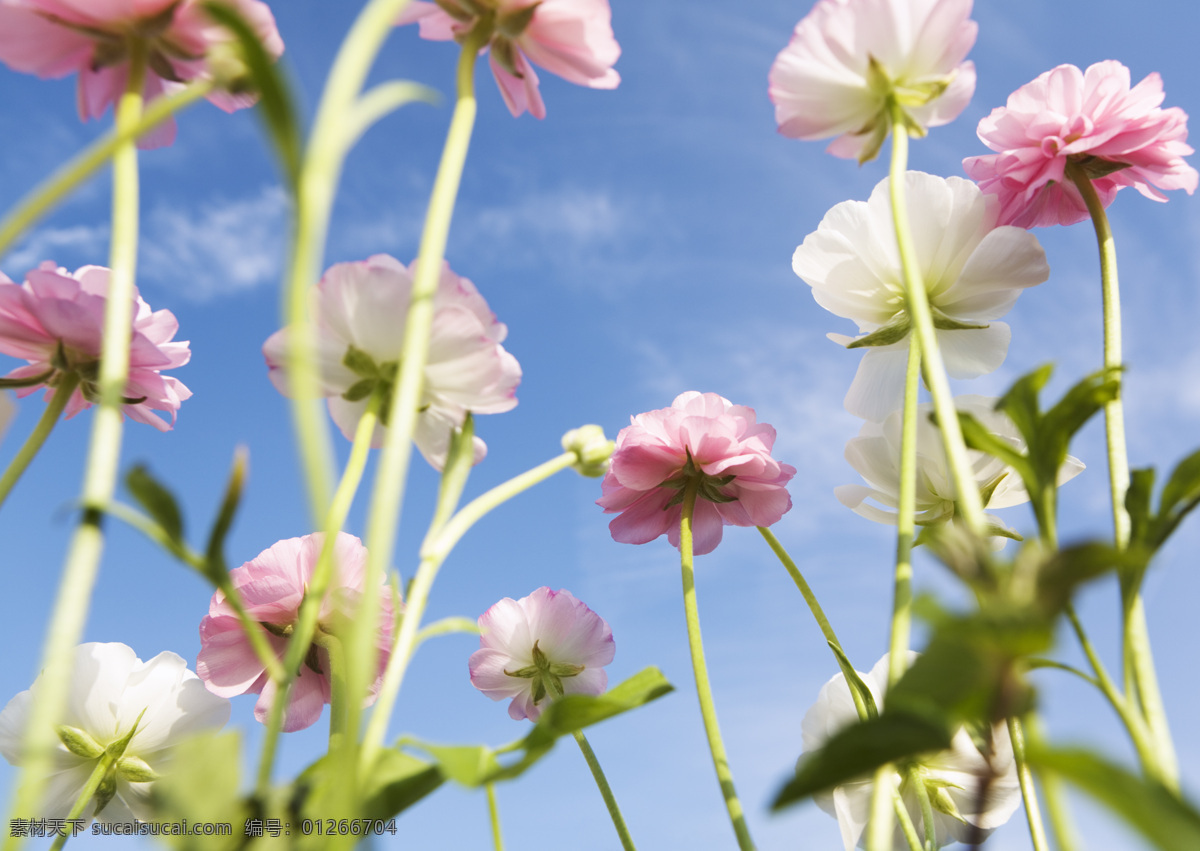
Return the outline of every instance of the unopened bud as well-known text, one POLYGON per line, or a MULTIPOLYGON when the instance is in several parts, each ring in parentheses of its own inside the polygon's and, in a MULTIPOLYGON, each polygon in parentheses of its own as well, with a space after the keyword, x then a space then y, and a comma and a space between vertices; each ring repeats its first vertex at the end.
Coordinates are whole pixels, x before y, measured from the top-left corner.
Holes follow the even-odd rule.
POLYGON ((567 432, 562 439, 563 450, 576 454, 576 463, 572 466, 582 475, 592 477, 602 476, 608 469, 610 459, 615 448, 615 442, 606 438, 601 426, 589 424, 567 432))

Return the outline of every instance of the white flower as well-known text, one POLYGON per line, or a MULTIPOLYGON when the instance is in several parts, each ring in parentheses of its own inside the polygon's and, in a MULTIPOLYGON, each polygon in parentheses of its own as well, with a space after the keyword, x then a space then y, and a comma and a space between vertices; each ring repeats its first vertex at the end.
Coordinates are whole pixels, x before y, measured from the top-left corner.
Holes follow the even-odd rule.
MULTIPOLYGON (((364 261, 336 264, 327 271, 313 291, 318 340, 318 367, 331 415, 343 434, 351 440, 372 392, 381 384, 389 402, 396 376, 413 283, 415 262, 409 267, 382 253, 364 261)), ((444 265, 433 300, 435 312, 414 441, 426 460, 440 470, 445 464, 452 430, 462 425, 467 413, 497 413, 511 410, 517 403, 514 393, 522 375, 518 362, 500 345, 508 332, 505 325, 498 322, 473 284, 444 265)), ((263 346, 272 381, 280 392, 288 395, 287 364, 288 328, 274 333, 263 346)), ((486 444, 476 436, 474 443, 476 464, 486 455, 486 444)), ((384 430, 378 427, 371 445, 383 446, 384 430)))
MULTIPOLYGON (((977 826, 985 836, 1009 819, 1020 803, 1020 791, 1009 733, 1003 724, 992 729, 990 756, 982 752, 964 727, 957 731, 948 750, 920 758, 919 771, 932 795, 939 786, 946 793, 934 799, 934 825, 938 846, 968 841, 977 826), (989 777, 984 798, 980 800, 981 780, 989 777), (961 820, 947 812, 955 808, 961 820)), ((839 673, 826 683, 802 721, 802 739, 805 752, 817 749, 836 733, 859 719, 843 674, 839 673)), ((865 841, 864 832, 868 819, 873 783, 869 777, 838 786, 834 790, 813 796, 820 809, 836 817, 846 851, 865 841)), ((884 655, 868 674, 858 674, 871 692, 878 706, 882 708, 887 686, 888 657, 884 655)), ((906 808, 923 840, 924 832, 921 810, 915 791, 896 776, 906 808)), ((894 846, 897 851, 909 848, 897 825, 894 846)))
MULTIPOLYGON (((223 726, 230 717, 230 701, 210 694, 180 656, 167 651, 143 663, 129 646, 118 643, 90 643, 77 646, 72 663, 71 688, 65 714, 59 723, 60 743, 54 754, 54 766, 42 804, 34 815, 45 818, 66 818, 93 772, 103 749, 137 729, 113 771, 115 794, 95 817, 106 823, 125 823, 153 818, 148 802, 153 780, 138 779, 164 773, 169 767, 172 746, 182 737, 223 726)), ((13 765, 21 764, 23 732, 27 724, 32 699, 41 682, 40 676, 31 689, 17 694, 0 713, 0 753, 13 765)), ((94 804, 84 810, 85 817, 93 814, 94 804)))
MULTIPOLYGON (((899 498, 899 465, 903 411, 896 410, 882 423, 866 422, 859 435, 847 442, 845 458, 869 485, 843 485, 835 488, 835 494, 842 503, 860 515, 876 522, 895 525, 899 498)), ((923 525, 954 519, 957 494, 938 427, 930 419, 933 405, 923 404, 918 407, 917 429, 916 522, 923 525)), ((968 450, 972 475, 985 499, 985 508, 999 509, 1026 503, 1029 496, 1019 476, 1004 463, 980 451, 968 450)), ((954 398, 956 410, 970 414, 994 435, 1002 438, 1019 451, 1024 451, 1024 444, 1016 427, 1005 413, 995 410, 996 399, 968 394, 954 398)), ((1059 472, 1058 484, 1064 484, 1085 469, 1083 463, 1069 455, 1059 472)), ((988 516, 989 522, 1005 529, 999 518, 988 516)))
MULTIPOLYGON (((997 369, 1006 356, 1011 333, 1007 324, 991 321, 1008 313, 1022 289, 1044 282, 1050 273, 1038 239, 1026 230, 1008 226, 996 227, 999 204, 970 181, 910 171, 906 175, 907 205, 918 264, 938 328, 936 334, 947 372, 954 378, 974 377, 997 369)), ((832 313, 856 321, 862 338, 887 326, 886 345, 869 346, 844 403, 849 413, 878 422, 901 405, 910 329, 889 194, 889 182, 886 178, 876 186, 867 202, 847 201, 834 206, 793 255, 793 270, 812 287, 815 300, 832 313)), ((855 338, 830 333, 834 341, 849 345, 855 338)))
POLYGON ((894 98, 904 110, 910 132, 924 136, 924 128, 949 123, 964 109, 974 93, 976 78, 974 64, 964 59, 976 40, 977 24, 969 19, 972 0, 820 0, 797 25, 791 40, 772 65, 769 90, 781 134, 793 138, 812 140, 837 136, 827 150, 837 156, 865 161, 875 158, 890 128, 889 101, 894 98))

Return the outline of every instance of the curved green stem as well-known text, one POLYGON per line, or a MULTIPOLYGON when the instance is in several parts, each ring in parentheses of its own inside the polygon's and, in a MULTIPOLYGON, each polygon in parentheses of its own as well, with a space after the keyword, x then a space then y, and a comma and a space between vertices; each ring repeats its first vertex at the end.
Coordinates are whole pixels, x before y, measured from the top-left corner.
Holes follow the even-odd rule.
MULTIPOLYGON (((56 741, 54 724, 62 715, 70 688, 71 656, 82 635, 103 548, 102 517, 114 492, 123 431, 123 401, 127 381, 134 300, 139 214, 138 156, 133 138, 142 116, 142 93, 147 57, 145 43, 131 42, 128 83, 116 107, 116 130, 126 141, 117 147, 113 160, 113 187, 110 268, 98 384, 100 397, 93 424, 81 499, 83 515, 72 536, 43 651, 44 681, 31 699, 30 722, 24 734, 26 758, 16 784, 14 813, 36 812, 51 768, 56 741)), ((11 836, 5 839, 4 848, 15 848, 18 842, 11 836)))
POLYGON ((928 851, 922 844, 899 788, 893 786, 891 795, 892 801, 892 807, 900 826, 903 835, 910 851, 928 851))
POLYGON ((896 557, 895 564, 892 621, 889 645, 888 684, 893 686, 907 669, 912 615, 912 551, 915 532, 918 408, 921 350, 916 337, 911 335, 905 382, 900 451, 896 557))
POLYGON ((714 766, 728 813, 741 851, 746 851, 755 847, 745 820, 743 809, 736 791, 719 727, 705 660, 695 593, 692 521, 697 493, 697 483, 693 481, 686 486, 681 515, 680 545, 683 594, 689 644, 698 697, 705 729, 714 766))
POLYGON ((908 211, 905 198, 908 140, 902 107, 897 103, 892 103, 893 143, 890 173, 890 199, 903 275, 907 306, 925 365, 925 377, 931 393, 935 410, 964 522, 975 536, 982 539, 986 533, 983 506, 977 483, 971 474, 971 467, 936 335, 924 280, 917 262, 916 250, 908 220, 908 211))
POLYGON ((573 735, 586 761, 604 801, 621 842, 622 848, 626 851, 635 851, 635 847, 614 795, 596 756, 582 731, 576 730, 573 735))
POLYGON ((0 506, 3 505, 11 491, 43 445, 56 424, 70 398, 79 382, 79 377, 74 373, 66 373, 62 377, 41 418, 9 465, 0 479, 0 506))
POLYGON ((504 851, 504 844, 502 838, 497 799, 495 789, 495 784, 488 782, 486 787, 489 815, 494 851, 504 851))
POLYGON ((1007 724, 1016 764, 1019 783, 1034 851, 1048 851, 1049 847, 1038 801, 1033 777, 1026 758, 1025 738, 1021 723, 1014 717, 1009 717, 1007 724))
MULTIPOLYGON (((94 797, 101 783, 113 764, 114 760, 110 755, 104 754, 96 761, 96 765, 64 820, 66 825, 65 830, 70 830, 71 823, 82 818, 88 804, 94 797)), ((58 851, 64 847, 71 834, 66 832, 58 834, 51 846, 49 851, 58 851)))
POLYGON ((779 559, 793 580, 809 608, 823 636, 829 644, 841 648, 841 645, 829 621, 811 588, 797 567, 794 561, 771 531, 765 527, 757 527, 759 532, 779 559))

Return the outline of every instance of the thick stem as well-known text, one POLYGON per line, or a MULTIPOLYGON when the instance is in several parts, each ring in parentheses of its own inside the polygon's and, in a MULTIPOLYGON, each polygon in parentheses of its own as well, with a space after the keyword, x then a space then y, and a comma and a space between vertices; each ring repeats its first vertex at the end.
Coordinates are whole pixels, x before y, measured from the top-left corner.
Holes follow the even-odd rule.
POLYGON ((695 593, 692 521, 697 491, 695 481, 686 486, 681 517, 680 547, 683 593, 689 644, 698 697, 711 755, 727 810, 741 851, 748 851, 755 847, 745 820, 743 809, 736 791, 719 727, 705 660, 695 593))
MULTIPOLYGON (((893 801, 894 797, 894 786, 891 781, 895 773, 890 763, 878 768, 875 773, 870 802, 869 818, 866 828, 866 851, 893 851, 894 817, 893 801)), ((920 851, 919 842, 915 851, 920 851)))
POLYGON ((888 680, 889 686, 897 682, 907 668, 912 615, 912 552, 915 530, 917 457, 918 399, 921 362, 921 351, 916 337, 911 335, 905 383, 900 452, 896 555, 894 578, 893 609, 889 648, 888 680))
POLYGON ((504 851, 504 845, 502 837, 497 800, 494 783, 486 783, 486 789, 490 822, 494 851, 504 851))
POLYGON ((78 385, 79 379, 75 372, 63 375, 41 418, 5 471, 0 480, 0 506, 3 505, 11 491, 43 445, 56 424, 71 396, 78 385))

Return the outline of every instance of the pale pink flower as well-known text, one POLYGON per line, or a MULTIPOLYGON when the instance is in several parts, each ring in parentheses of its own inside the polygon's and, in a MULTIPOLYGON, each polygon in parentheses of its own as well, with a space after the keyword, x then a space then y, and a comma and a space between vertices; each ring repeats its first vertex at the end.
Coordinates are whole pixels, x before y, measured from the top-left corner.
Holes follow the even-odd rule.
MULTIPOLYGON (((168 772, 174 759, 174 747, 183 737, 221 728, 230 719, 229 701, 209 693, 181 656, 166 651, 143 663, 131 648, 121 643, 89 643, 76 646, 71 658, 70 690, 63 715, 58 720, 60 741, 53 753, 53 766, 44 797, 35 813, 20 815, 63 819, 69 814, 107 748, 135 730, 120 759, 110 770, 112 796, 105 802, 102 797, 83 811, 85 819, 93 815, 101 822, 118 824, 154 820, 151 798, 155 776, 168 772)), ((0 753, 14 766, 22 763, 25 753, 24 734, 35 694, 44 686, 41 674, 30 689, 15 695, 0 714, 0 753)))
POLYGON ((481 632, 480 647, 469 659, 471 683, 494 701, 510 699, 509 714, 514 720, 528 719, 536 721, 543 709, 558 694, 600 695, 607 687, 607 675, 603 668, 614 658, 615 646, 608 623, 566 590, 552 591, 546 586, 517 601, 505 597, 477 619, 481 632))
MULTIPOLYGON (((146 42, 149 57, 143 93, 147 101, 179 90, 191 79, 212 77, 206 59, 214 47, 233 40, 233 36, 206 16, 201 0, 0 0, 0 60, 15 70, 53 79, 79 72, 78 103, 81 119, 98 118, 126 90, 131 44, 139 38, 146 42)), ((269 54, 277 58, 284 50, 270 8, 259 0, 225 0, 253 28, 269 54)), ((227 113, 253 104, 254 97, 215 90, 207 98, 227 113)), ((172 144, 176 126, 172 118, 139 141, 139 146, 147 148, 172 144)))
MULTIPOLYGON (((314 313, 317 322, 319 371, 332 417, 346 437, 352 439, 371 392, 382 390, 390 401, 411 295, 415 262, 408 268, 388 255, 375 255, 364 261, 337 264, 330 268, 314 289, 314 313)), ((462 425, 467 413, 497 413, 510 410, 518 403, 514 395, 522 374, 517 360, 501 346, 508 330, 498 322, 473 284, 444 265, 434 299, 435 316, 414 440, 424 457, 439 470, 444 465, 453 429, 462 425)), ((287 362, 288 328, 272 334, 263 347, 273 384, 288 395, 287 362)), ((476 436, 474 446, 476 463, 484 457, 487 446, 476 436)), ((383 446, 384 432, 382 425, 375 431, 372 446, 383 446)))
MULTIPOLYGON (((242 599, 249 615, 261 624, 264 636, 281 662, 323 546, 323 532, 280 541, 229 574, 242 599)), ((235 611, 219 589, 211 600, 209 613, 200 623, 201 648, 197 661, 196 671, 212 693, 225 697, 247 694, 259 694, 254 717, 265 723, 276 696, 276 684, 271 681, 243 630, 235 611)), ((362 615, 357 611, 364 588, 367 551, 358 538, 340 531, 334 544, 335 578, 320 605, 317 631, 341 637, 347 622, 362 615)), ((287 732, 307 728, 319 719, 324 705, 331 702, 330 660, 327 651, 314 642, 310 647, 292 687, 282 729, 287 732)), ((364 705, 371 705, 375 700, 390 653, 395 615, 389 588, 381 578, 376 643, 379 651, 378 672, 364 705)))
POLYGON ((620 48, 613 35, 609 2, 604 0, 441 0, 437 3, 413 0, 403 11, 397 24, 420 23, 420 37, 431 40, 462 40, 479 22, 478 9, 486 9, 494 18, 494 29, 489 40, 489 63, 505 102, 514 118, 527 110, 539 120, 545 117, 545 107, 538 88, 538 79, 531 62, 572 83, 598 89, 615 89, 621 80, 613 66, 620 55, 620 48))
POLYGON ((976 40, 977 24, 969 19, 973 0, 819 0, 810 13, 797 24, 790 43, 777 57, 769 73, 769 90, 781 134, 792 138, 811 140, 836 137, 827 150, 836 156, 864 161, 875 158, 889 130, 888 99, 896 97, 904 109, 912 132, 923 134, 924 128, 945 124, 957 117, 974 94, 976 78, 973 62, 963 61, 976 40))
MULTIPOLYGON (((81 381, 64 409, 67 419, 98 401, 97 377, 102 343, 104 315, 110 271, 104 267, 84 266, 72 274, 48 261, 28 273, 24 284, 18 285, 0 273, 0 352, 29 362, 4 376, 5 381, 28 384, 16 390, 18 396, 25 396, 44 386, 50 399, 65 372, 75 372, 81 381)), ((134 290, 136 300, 130 344, 129 376, 124 392, 126 403, 122 408, 129 417, 164 432, 172 427, 181 402, 192 395, 190 390, 174 377, 160 375, 161 371, 185 365, 191 357, 187 341, 173 341, 179 323, 169 310, 152 311, 134 290), (152 413, 158 410, 170 414, 170 424, 152 413)))
POLYGON ((1001 202, 1000 223, 1026 227, 1076 223, 1090 216, 1074 181, 1064 173, 1068 162, 1076 163, 1090 178, 1105 208, 1123 186, 1131 186, 1150 199, 1166 201, 1160 190, 1184 189, 1190 194, 1196 190, 1200 175, 1181 158, 1194 152, 1187 140, 1187 114, 1179 107, 1160 109, 1164 96, 1160 75, 1152 73, 1131 89, 1129 69, 1113 60, 1093 64, 1084 72, 1069 64, 1044 73, 1009 96, 1006 107, 995 109, 979 123, 978 136, 995 154, 965 158, 963 168, 985 191, 997 195, 1001 202))
POLYGON ((666 533, 671 544, 679 548, 684 488, 691 484, 698 488, 692 524, 694 554, 710 553, 720 542, 724 525, 770 526, 792 507, 786 484, 796 473, 795 467, 775 461, 770 454, 777 433, 770 425, 758 423, 752 408, 733 404, 717 394, 689 391, 677 396, 670 407, 638 415, 618 434, 610 468, 602 481, 603 497, 596 502, 608 513, 620 513, 609 525, 614 539, 624 543, 644 544, 666 533))

